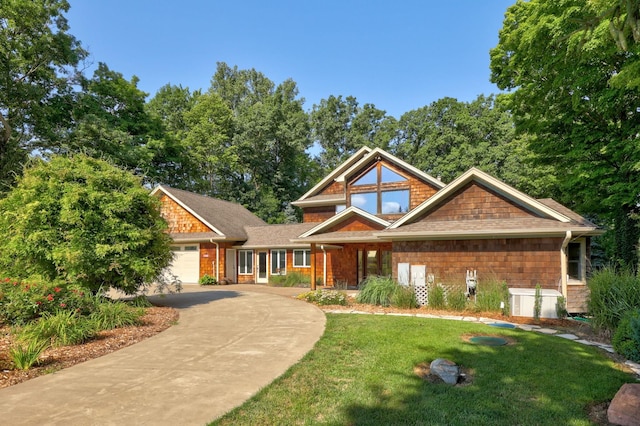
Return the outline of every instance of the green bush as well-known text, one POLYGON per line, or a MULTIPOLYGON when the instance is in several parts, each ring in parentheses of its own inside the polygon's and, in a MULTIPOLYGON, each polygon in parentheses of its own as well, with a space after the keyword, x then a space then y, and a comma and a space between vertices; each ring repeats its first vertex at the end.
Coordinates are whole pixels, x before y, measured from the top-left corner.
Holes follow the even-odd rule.
POLYGON ((217 279, 211 275, 205 274, 201 277, 200 276, 199 283, 201 285, 217 285, 217 279))
POLYGON ((463 311, 467 308, 468 298, 462 290, 454 290, 449 293, 447 300, 447 304, 449 308, 455 311, 463 311))
POLYGON ((23 370, 27 370, 37 362, 40 356, 50 345, 49 340, 43 340, 33 339, 26 343, 22 342, 15 343, 9 350, 9 357, 17 369, 23 370))
POLYGON ((475 309, 480 312, 501 311, 501 302, 504 302, 504 283, 493 280, 487 280, 489 281, 478 283, 475 309))
MULTIPOLYGON (((269 281, 269 286, 282 287, 310 286, 310 276, 295 271, 289 273, 285 275, 274 275, 270 276, 269 281)), ((318 284, 322 282, 322 278, 318 278, 315 284, 318 284)))
POLYGON ((588 285, 590 292, 588 303, 588 310, 591 317, 591 323, 596 329, 606 332, 614 332, 626 312, 640 307, 640 279, 631 271, 627 269, 618 270, 612 267, 607 267, 595 272, 588 280, 588 285))
POLYGON ((443 309, 447 307, 445 293, 444 289, 441 285, 435 284, 431 285, 427 291, 427 302, 429 307, 436 309, 443 309))
POLYGON ((106 330, 133 325, 138 325, 144 312, 143 308, 135 308, 123 302, 115 301, 104 301, 98 305, 96 310, 90 314, 89 318, 91 319, 98 330, 106 330))
POLYGON ((633 310, 627 311, 620 321, 618 327, 615 332, 612 339, 612 345, 617 353, 634 362, 640 362, 640 309, 635 309, 633 310))
POLYGON ((36 341, 50 341, 53 346, 64 346, 78 344, 83 342, 93 337, 97 332, 95 323, 88 318, 80 315, 72 311, 60 311, 54 314, 48 313, 44 313, 41 318, 26 325, 18 331, 17 340, 22 343, 26 343, 36 341))
POLYGON ((536 284, 535 290, 534 301, 534 320, 539 321, 541 313, 542 301, 541 288, 540 284, 536 284))
POLYGON ((566 308, 566 298, 562 296, 558 296, 560 297, 557 297, 556 310, 557 317, 563 319, 561 318, 565 318, 568 316, 568 312, 566 308))
POLYGON ((127 304, 134 307, 141 308, 146 308, 154 306, 152 304, 145 295, 140 295, 126 301, 127 304))
POLYGON ((416 308, 418 305, 416 296, 414 288, 411 286, 407 286, 397 285, 397 286, 391 298, 391 305, 400 308, 410 309, 411 308, 416 308))
POLYGON ((385 306, 390 306, 391 304, 392 298, 399 286, 391 277, 371 276, 361 283, 359 292, 356 299, 358 303, 385 306))
POLYGON ((319 305, 340 305, 344 306, 348 304, 347 296, 344 292, 332 290, 322 290, 318 289, 320 290, 311 291, 303 293, 297 296, 298 299, 308 301, 306 302, 315 303, 319 305))

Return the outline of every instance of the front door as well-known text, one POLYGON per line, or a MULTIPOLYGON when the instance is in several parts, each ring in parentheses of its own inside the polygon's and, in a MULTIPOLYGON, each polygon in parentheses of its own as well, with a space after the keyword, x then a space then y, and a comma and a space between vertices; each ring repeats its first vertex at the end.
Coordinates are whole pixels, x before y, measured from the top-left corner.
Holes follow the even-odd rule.
POLYGON ((268 253, 265 251, 259 251, 257 254, 257 283, 268 283, 268 253))
POLYGON ((237 282, 236 250, 234 249, 226 249, 225 272, 225 277, 231 280, 232 284, 237 282))

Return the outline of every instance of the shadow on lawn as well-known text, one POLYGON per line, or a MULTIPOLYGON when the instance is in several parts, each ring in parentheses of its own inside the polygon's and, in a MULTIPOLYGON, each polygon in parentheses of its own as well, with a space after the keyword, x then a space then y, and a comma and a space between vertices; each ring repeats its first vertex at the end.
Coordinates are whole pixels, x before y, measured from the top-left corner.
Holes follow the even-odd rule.
POLYGON ((633 378, 606 364, 594 350, 569 341, 554 346, 558 353, 550 353, 545 339, 538 335, 519 333, 517 337, 518 344, 500 347, 464 347, 460 349, 451 348, 435 356, 431 347, 418 348, 425 354, 425 361, 429 362, 436 358, 446 358, 473 372, 472 384, 454 386, 426 381, 409 371, 397 371, 400 382, 408 384, 400 389, 390 389, 382 378, 368 386, 370 404, 353 404, 344 408, 348 425, 397 424, 452 425, 526 425, 589 424, 589 407, 594 404, 610 400, 621 385, 633 378))

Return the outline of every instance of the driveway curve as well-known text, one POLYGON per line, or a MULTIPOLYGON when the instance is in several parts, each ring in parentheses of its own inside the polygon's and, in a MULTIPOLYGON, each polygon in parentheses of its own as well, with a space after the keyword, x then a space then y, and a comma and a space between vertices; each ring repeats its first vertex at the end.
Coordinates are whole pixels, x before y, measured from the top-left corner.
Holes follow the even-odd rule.
POLYGON ((210 289, 188 288, 182 293, 154 299, 159 303, 178 308, 180 312, 179 323, 165 331, 146 340, 118 351, 64 370, 0 390, 0 411, 3 424, 12 425, 202 425, 218 417, 243 402, 283 373, 311 350, 324 331, 325 314, 313 305, 276 294, 257 286, 230 286, 210 289))

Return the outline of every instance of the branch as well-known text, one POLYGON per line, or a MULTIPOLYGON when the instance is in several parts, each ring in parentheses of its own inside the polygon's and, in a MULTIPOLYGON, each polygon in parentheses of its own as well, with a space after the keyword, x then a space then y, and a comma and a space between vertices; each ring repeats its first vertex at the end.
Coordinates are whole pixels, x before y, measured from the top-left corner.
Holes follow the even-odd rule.
MULTIPOLYGON (((6 145, 8 143, 11 133, 12 130, 7 119, 2 115, 4 114, 0 114, 0 121, 3 127, 2 138, 0 141, 2 145, 6 145)), ((4 149, 4 146, 0 146, 0 151, 4 149)))

